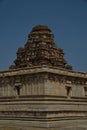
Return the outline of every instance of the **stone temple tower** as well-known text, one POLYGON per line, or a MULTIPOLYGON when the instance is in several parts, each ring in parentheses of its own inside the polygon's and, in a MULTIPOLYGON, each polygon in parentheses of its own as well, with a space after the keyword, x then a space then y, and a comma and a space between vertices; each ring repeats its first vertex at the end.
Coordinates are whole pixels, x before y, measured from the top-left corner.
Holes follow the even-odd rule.
POLYGON ((35 26, 32 30, 28 37, 28 40, 24 47, 25 48, 18 48, 17 55, 17 59, 14 61, 15 65, 16 66, 10 66, 13 68, 17 68, 32 67, 36 66, 45 65, 57 67, 64 69, 72 69, 72 67, 71 66, 67 64, 66 60, 64 58, 64 54, 63 49, 62 49, 58 47, 57 46, 54 42, 54 36, 51 30, 46 26, 42 25, 37 25, 39 26, 35 26))
POLYGON ((17 56, 15 60, 13 65, 10 66, 9 70, 5 71, 0 71, 0 130, 87 130, 87 73, 77 72, 73 70, 71 65, 68 64, 64 57, 64 51, 55 44, 54 40, 54 36, 52 32, 47 26, 43 25, 38 25, 32 28, 32 30, 28 36, 28 39, 26 43, 23 48, 18 48, 17 52, 17 56))

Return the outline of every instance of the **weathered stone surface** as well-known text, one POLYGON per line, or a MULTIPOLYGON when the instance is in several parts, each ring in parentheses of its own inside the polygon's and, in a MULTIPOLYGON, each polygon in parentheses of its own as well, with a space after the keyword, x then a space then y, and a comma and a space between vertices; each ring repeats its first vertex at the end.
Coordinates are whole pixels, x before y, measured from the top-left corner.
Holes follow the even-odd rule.
POLYGON ((54 42, 54 36, 49 28, 46 26, 39 25, 39 26, 34 27, 28 37, 28 41, 27 42, 23 48, 18 49, 17 54, 17 58, 13 67, 12 65, 9 70, 5 71, 0 71, 0 130, 42 130, 46 129, 55 130, 86 130, 87 128, 87 73, 77 72, 73 71, 71 66, 68 65, 64 58, 64 54, 63 50, 57 47, 56 46, 54 42))
POLYGON ((14 61, 15 65, 10 67, 11 69, 18 68, 30 67, 31 66, 43 65, 56 66, 62 68, 68 69, 72 69, 73 68, 69 65, 67 63, 64 58, 64 54, 63 49, 60 48, 56 46, 56 44, 54 42, 54 36, 51 30, 46 26, 42 25, 37 25, 39 26, 35 26, 32 30, 28 37, 27 43, 25 44, 24 48, 18 48, 17 55, 17 59, 14 61))

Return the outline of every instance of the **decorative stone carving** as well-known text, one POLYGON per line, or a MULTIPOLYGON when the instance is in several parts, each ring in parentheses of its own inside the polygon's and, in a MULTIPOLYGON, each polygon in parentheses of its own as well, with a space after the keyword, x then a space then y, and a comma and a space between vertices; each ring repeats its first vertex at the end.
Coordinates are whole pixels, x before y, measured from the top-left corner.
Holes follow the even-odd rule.
POLYGON ((35 26, 32 30, 28 36, 28 40, 24 47, 25 48, 18 48, 17 55, 17 59, 14 61, 15 65, 10 66, 10 69, 22 68, 27 67, 42 65, 55 66, 66 69, 72 70, 72 67, 71 66, 67 64, 66 60, 64 58, 64 54, 63 49, 60 48, 56 46, 56 44, 54 42, 54 36, 51 30, 46 26, 42 25, 37 25, 39 26, 35 26))
POLYGON ((60 48, 55 45, 54 40, 54 36, 51 30, 46 26, 40 25, 34 27, 28 36, 28 40, 24 47, 23 48, 19 48, 17 52, 17 57, 14 63, 16 63, 10 67, 11 70, 0 72, 0 130, 2 126, 3 123, 3 126, 11 126, 9 127, 15 126, 18 128, 26 128, 26 130, 36 130, 40 129, 41 130, 46 129, 50 130, 51 129, 55 130, 65 128, 66 124, 73 126, 74 126, 74 123, 78 124, 78 125, 82 124, 82 119, 83 121, 83 126, 85 121, 85 123, 87 128, 87 73, 75 72, 73 71, 71 66, 67 64, 67 63, 64 58, 64 54, 63 49, 60 48), (79 124, 78 123, 80 120, 79 124))

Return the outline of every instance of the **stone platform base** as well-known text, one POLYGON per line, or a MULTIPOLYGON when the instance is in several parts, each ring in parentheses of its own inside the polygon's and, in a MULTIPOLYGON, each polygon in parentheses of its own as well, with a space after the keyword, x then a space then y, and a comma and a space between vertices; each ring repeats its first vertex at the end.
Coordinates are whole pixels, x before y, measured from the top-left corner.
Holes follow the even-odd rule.
POLYGON ((33 122, 29 121, 24 121, 10 120, 0 120, 0 130, 87 130, 87 120, 85 119, 81 120, 83 119, 80 119, 76 120, 70 120, 62 121, 64 120, 60 121, 58 121, 46 122, 48 123, 44 122, 37 122, 35 121, 36 122, 31 121, 33 122), (37 126, 38 127, 34 126, 37 124, 38 125, 39 123, 39 127, 37 126), (43 123, 43 127, 42 125, 43 123))

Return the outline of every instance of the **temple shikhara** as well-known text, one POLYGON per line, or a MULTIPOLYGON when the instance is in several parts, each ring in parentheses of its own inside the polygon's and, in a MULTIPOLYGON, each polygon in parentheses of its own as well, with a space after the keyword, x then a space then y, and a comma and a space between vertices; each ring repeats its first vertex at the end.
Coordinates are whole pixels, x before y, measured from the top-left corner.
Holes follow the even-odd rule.
POLYGON ((32 30, 28 37, 28 40, 24 47, 25 48, 18 48, 17 55, 17 59, 14 61, 15 65, 10 67, 15 69, 19 68, 32 67, 36 66, 45 65, 51 66, 58 67, 66 69, 72 69, 72 67, 71 66, 67 64, 66 60, 64 58, 64 54, 63 49, 57 47, 57 46, 54 42, 54 36, 51 30, 46 26, 38 25, 40 26, 35 26, 32 30))
POLYGON ((74 71, 72 66, 65 60, 64 54, 64 50, 59 47, 54 41, 54 35, 49 27, 44 25, 38 25, 34 27, 33 27, 29 35, 28 34, 28 39, 24 46, 25 47, 22 47, 18 48, 16 58, 8 70, 4 71, 0 71, 0 130, 87 130, 87 73, 79 72, 74 71))

